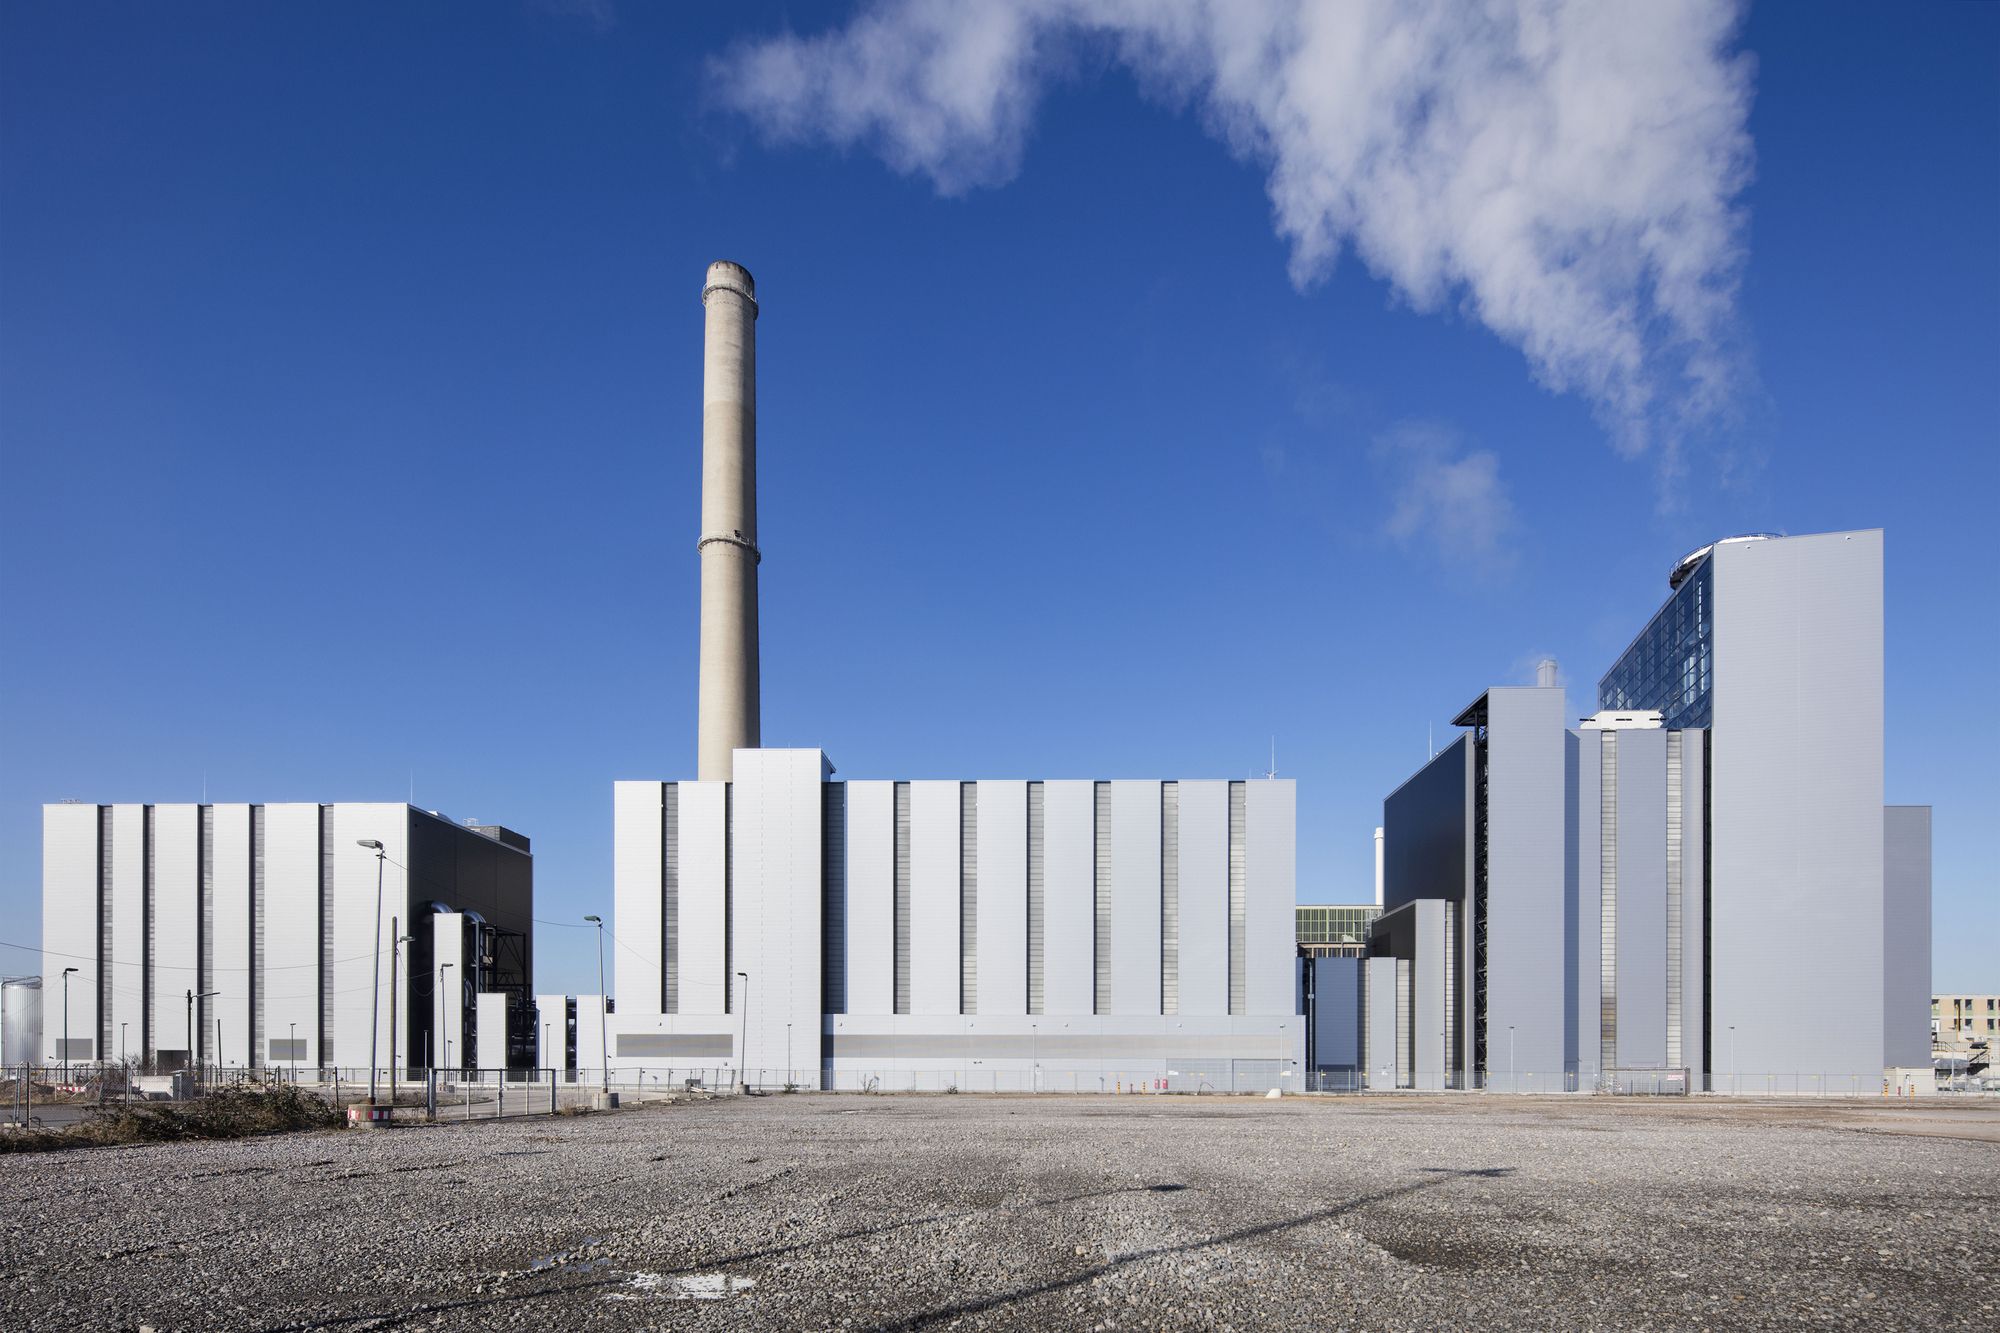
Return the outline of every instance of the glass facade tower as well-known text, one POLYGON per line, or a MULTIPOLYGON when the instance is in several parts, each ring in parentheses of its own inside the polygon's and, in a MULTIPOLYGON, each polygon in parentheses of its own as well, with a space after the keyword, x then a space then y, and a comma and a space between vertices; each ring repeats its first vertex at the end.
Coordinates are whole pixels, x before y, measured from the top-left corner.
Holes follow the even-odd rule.
POLYGON ((1667 729, 1706 728, 1712 725, 1713 643, 1714 610, 1712 557, 1706 559, 1681 583, 1643 631, 1599 681, 1598 706, 1599 710, 1658 710, 1667 729))

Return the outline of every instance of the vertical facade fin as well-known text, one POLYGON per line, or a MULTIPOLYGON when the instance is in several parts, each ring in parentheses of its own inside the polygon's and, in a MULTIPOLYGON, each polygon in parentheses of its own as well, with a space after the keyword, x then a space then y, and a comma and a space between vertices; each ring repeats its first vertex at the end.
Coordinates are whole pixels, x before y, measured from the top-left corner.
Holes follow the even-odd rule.
POLYGON ((1669 1068, 1680 1068, 1683 1062, 1683 872, 1683 732, 1670 730, 1665 736, 1667 773, 1666 856, 1666 1063, 1669 1068))
POLYGON ((319 973, 317 1024, 318 1063, 320 1068, 334 1067, 337 1053, 332 1050, 334 918, 334 868, 335 846, 334 810, 333 805, 321 805, 319 812, 319 973))
POLYGON ((896 782, 893 789, 894 827, 893 914, 893 964, 894 968, 893 1011, 896 1015, 911 1013, 911 920, 910 783, 896 782))
POLYGON ((977 860, 977 784, 969 781, 960 783, 960 824, 961 844, 960 891, 960 1013, 976 1014, 978 1010, 977 939, 978 893, 977 860))
POLYGON ((1180 910, 1179 895, 1179 792, 1177 782, 1169 781, 1161 783, 1161 1011, 1165 1016, 1179 1013, 1180 910))
POLYGON ((1228 785, 1228 1012, 1233 1015, 1242 1014, 1247 1010, 1247 972, 1246 783, 1233 781, 1228 785))
POLYGON ((680 949, 679 869, 679 783, 668 782, 662 787, 661 944, 662 975, 661 1013, 679 1013, 680 949))
MULTIPOLYGON (((165 1016, 155 1013, 155 871, 155 808, 149 804, 142 808, 143 875, 142 880, 143 954, 141 970, 141 1005, 142 1049, 152 1053, 158 1050, 162 1040, 161 1025, 165 1016)), ((185 1058, 192 1060, 191 1049, 185 1058)))
POLYGON ((1618 866, 1618 731, 1605 730, 1600 735, 1600 1077, 1610 1081, 1617 1066, 1617 888, 1618 866))
MULTIPOLYGON (((199 806, 198 857, 199 912, 197 927, 197 990, 204 995, 219 988, 215 985, 213 852, 214 848, 214 811, 212 805, 199 806)), ((205 1047, 215 1021, 210 1014, 210 1001, 200 1000, 201 1019, 198 1040, 200 1046, 205 1047)), ((220 1064, 222 1054, 219 1043, 212 1057, 220 1064)))
POLYGON ((251 1061, 260 1068, 266 1063, 265 964, 265 806, 255 804, 251 809, 249 858, 250 864, 251 979, 249 989, 249 1010, 251 1017, 251 1061))
POLYGON ((844 1014, 847 1010, 846 996, 847 918, 846 895, 846 784, 829 782, 823 784, 822 861, 823 897, 822 965, 824 1014, 844 1014))
POLYGON ((1093 789, 1094 810, 1093 827, 1094 866, 1093 883, 1093 1012, 1102 1015, 1112 1010, 1111 970, 1112 947, 1111 824, 1111 787, 1109 782, 1096 782, 1093 789))
POLYGON ((1038 1015, 1044 1012, 1044 945, 1045 923, 1044 882, 1044 791, 1042 782, 1029 782, 1027 789, 1027 978, 1028 1013, 1038 1015))
POLYGON ((95 1050, 99 1053, 107 1053, 113 1049, 112 1039, 114 1032, 112 1003, 114 966, 113 937, 114 914, 112 806, 98 806, 99 851, 98 874, 99 951, 97 975, 99 1028, 95 1050))

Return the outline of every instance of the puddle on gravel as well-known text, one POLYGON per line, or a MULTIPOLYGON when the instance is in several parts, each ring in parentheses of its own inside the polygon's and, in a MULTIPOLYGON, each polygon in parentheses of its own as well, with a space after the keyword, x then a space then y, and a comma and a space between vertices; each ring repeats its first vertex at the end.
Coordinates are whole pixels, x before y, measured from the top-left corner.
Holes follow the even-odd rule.
POLYGON ((583 1237, 575 1249, 537 1257, 529 1265, 528 1272, 543 1272, 552 1270, 568 1272, 587 1272, 610 1267, 609 1258, 589 1259, 584 1258, 584 1253, 604 1243, 601 1237, 583 1237))
POLYGON ((756 1279, 720 1273, 708 1273, 677 1276, 641 1272, 629 1274, 625 1290, 608 1293, 601 1299, 611 1301, 628 1301, 659 1299, 680 1301, 725 1299, 756 1286, 756 1279))

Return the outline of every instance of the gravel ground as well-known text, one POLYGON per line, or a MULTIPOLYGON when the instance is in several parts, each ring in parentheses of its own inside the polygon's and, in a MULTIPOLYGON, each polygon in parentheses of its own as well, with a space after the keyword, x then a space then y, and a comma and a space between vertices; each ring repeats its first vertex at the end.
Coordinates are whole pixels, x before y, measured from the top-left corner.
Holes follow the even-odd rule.
POLYGON ((0 1326, 9 1329, 686 1328, 1683 1328, 2000 1326, 2000 1107, 1875 1103, 1789 1105, 1473 1097, 1296 1099, 774 1096, 689 1102, 590 1117, 529 1119, 0 1157, 0 1326))

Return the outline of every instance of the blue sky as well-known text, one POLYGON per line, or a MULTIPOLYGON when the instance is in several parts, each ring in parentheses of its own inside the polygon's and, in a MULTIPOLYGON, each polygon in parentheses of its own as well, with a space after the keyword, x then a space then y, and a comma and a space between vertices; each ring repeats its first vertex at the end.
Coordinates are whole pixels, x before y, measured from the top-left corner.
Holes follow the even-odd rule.
MULTIPOLYGON (((1301 899, 1365 897, 1380 804, 1469 698, 1558 657, 1580 714, 1600 673, 1664 596, 1672 560, 1721 533, 1888 530, 1888 800, 1935 804, 1935 987, 1995 989, 1994 765, 1968 735, 2000 681, 2000 573, 1989 518, 2000 470, 2000 8, 1768 6, 1703 27, 1704 4, 1669 11, 1640 68, 1621 34, 1563 30, 1550 68, 1617 73, 1613 88, 1520 84, 1474 33, 1439 45, 1453 98, 1372 58, 1345 80, 1268 34, 1080 31, 1063 17, 1037 3, 1014 30, 960 32, 944 11, 616 5, 0 7, 0 940, 38 939, 40 802, 403 799, 532 835, 542 918, 609 912, 612 779, 692 775, 701 270, 727 256, 758 277, 765 742, 825 747, 845 776, 1239 776, 1276 766, 1299 781, 1301 899), (1511 225, 1452 194, 1495 162, 1526 163, 1511 225), (1624 118, 1646 129, 1586 154, 1569 141, 1624 118), (1221 58, 1247 48, 1275 64, 1235 85, 1221 58)), ((540 939, 540 989, 594 988, 590 934, 550 928, 540 939)), ((35 970, 34 955, 0 947, 0 970, 35 970)))

